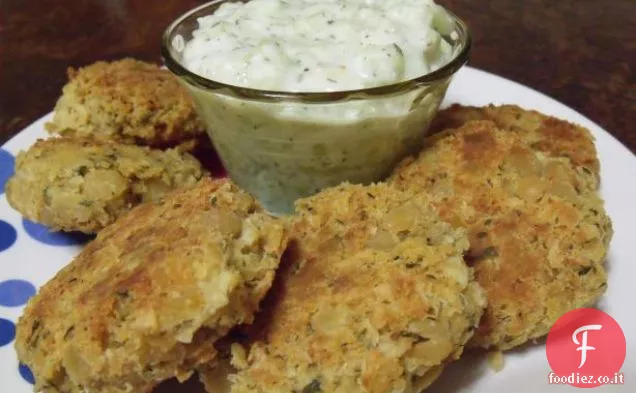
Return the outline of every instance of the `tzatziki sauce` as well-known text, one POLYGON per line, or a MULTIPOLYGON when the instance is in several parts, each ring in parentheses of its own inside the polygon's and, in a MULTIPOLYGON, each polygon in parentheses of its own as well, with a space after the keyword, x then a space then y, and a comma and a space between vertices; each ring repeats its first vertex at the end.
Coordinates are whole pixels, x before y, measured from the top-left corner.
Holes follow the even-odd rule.
POLYGON ((406 83, 404 87, 390 93, 354 94, 334 94, 334 99, 313 101, 302 98, 271 98, 271 94, 262 92, 245 96, 239 89, 247 88, 288 93, 328 93, 376 87, 412 80, 442 67, 458 55, 457 21, 431 0, 253 0, 245 2, 226 1, 208 15, 197 19, 198 23, 187 39, 180 35, 173 37, 172 47, 181 64, 191 72, 214 82, 220 82, 231 86, 200 84, 187 77, 182 80, 192 94, 198 111, 229 175, 238 185, 255 195, 269 212, 283 214, 292 212, 294 201, 345 181, 365 184, 382 180, 402 158, 418 151, 432 119, 436 113, 450 81, 448 76, 426 83, 406 83))
POLYGON ((185 48, 183 61, 188 69, 209 79, 228 84, 258 89, 294 92, 318 92, 349 90, 380 86, 415 78, 435 70, 447 63, 452 55, 451 47, 440 34, 448 34, 453 28, 445 10, 430 0, 253 0, 246 3, 225 3, 213 14, 199 19, 199 26, 185 48))

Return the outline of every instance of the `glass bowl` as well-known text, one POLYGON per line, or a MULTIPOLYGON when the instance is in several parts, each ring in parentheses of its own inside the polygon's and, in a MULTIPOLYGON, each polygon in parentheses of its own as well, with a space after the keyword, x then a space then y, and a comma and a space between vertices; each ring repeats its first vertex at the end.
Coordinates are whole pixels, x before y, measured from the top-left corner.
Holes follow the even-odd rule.
POLYGON ((190 91, 197 111, 205 123, 209 135, 230 178, 257 198, 267 210, 275 214, 292 213, 295 200, 315 193, 324 188, 346 182, 366 184, 383 180, 400 160, 420 149, 431 121, 437 112, 453 76, 468 60, 471 44, 471 38, 467 26, 453 14, 447 11, 454 25, 454 31, 442 37, 452 46, 452 58, 447 64, 435 71, 410 80, 378 87, 334 92, 314 92, 304 93, 261 90, 230 85, 205 78, 190 71, 182 64, 182 53, 187 42, 198 27, 197 19, 213 13, 222 4, 231 0, 218 0, 200 6, 181 16, 166 29, 162 42, 162 56, 166 65, 190 91))

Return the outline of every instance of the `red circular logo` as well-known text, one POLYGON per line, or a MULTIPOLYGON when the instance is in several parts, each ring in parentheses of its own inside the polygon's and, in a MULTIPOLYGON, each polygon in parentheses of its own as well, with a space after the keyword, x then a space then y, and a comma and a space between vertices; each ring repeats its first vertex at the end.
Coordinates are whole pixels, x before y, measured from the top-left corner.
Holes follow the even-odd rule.
POLYGON ((620 371, 626 356, 626 342, 624 334, 618 323, 608 314, 596 309, 582 308, 567 313, 560 318, 551 329, 547 337, 546 352, 549 364, 553 371, 549 376, 549 384, 568 384, 575 387, 584 388, 590 388, 608 384, 623 384, 623 377, 620 371))

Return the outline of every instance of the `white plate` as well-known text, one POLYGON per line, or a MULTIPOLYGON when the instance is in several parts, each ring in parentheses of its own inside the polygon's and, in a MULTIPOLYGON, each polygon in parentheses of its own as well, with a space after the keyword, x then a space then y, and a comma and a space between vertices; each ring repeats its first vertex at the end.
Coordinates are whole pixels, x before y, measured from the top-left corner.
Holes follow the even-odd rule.
MULTIPOLYGON (((615 232, 609 255, 610 274, 608 290, 599 306, 614 317, 623 328, 628 343, 627 356, 622 372, 627 371, 624 385, 598 387, 594 391, 624 393, 636 391, 636 315, 633 304, 636 294, 636 247, 630 244, 636 231, 636 208, 632 205, 636 199, 636 157, 609 134, 577 112, 531 89, 482 71, 467 67, 459 72, 449 91, 446 103, 457 102, 464 104, 477 105, 512 103, 576 122, 590 129, 596 138, 602 166, 602 192, 608 212, 613 220, 615 232)), ((49 114, 28 127, 3 146, 0 154, 0 392, 29 393, 32 387, 19 371, 19 367, 12 343, 5 343, 10 337, 12 325, 17 319, 28 296, 49 279, 80 250, 82 238, 65 235, 49 235, 43 227, 25 225, 20 215, 9 207, 2 192, 7 173, 11 172, 6 153, 14 156, 22 149, 28 148, 37 138, 46 136, 42 125, 51 118, 49 114), (17 239, 8 248, 14 233, 17 239)), ((574 387, 548 385, 549 367, 543 345, 536 345, 505 355, 506 365, 503 371, 495 373, 487 367, 482 356, 470 355, 450 367, 429 391, 436 393, 453 393, 457 392, 486 393, 500 392, 531 393, 547 391, 577 391, 574 387)))

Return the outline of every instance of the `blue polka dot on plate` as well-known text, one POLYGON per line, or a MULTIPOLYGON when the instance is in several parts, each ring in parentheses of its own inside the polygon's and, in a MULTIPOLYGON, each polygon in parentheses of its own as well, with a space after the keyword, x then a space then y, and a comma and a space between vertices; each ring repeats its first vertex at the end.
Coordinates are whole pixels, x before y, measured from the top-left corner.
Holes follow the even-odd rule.
POLYGON ((8 280, 6 281, 0 282, 0 306, 11 307, 15 307, 25 305, 29 299, 31 297, 36 293, 36 289, 32 284, 27 281, 21 280, 8 280))
POLYGON ((29 367, 23 364, 20 364, 18 369, 19 373, 25 381, 26 381, 31 384, 35 384, 35 379, 29 367))
POLYGON ((15 325, 11 321, 1 318, 0 319, 0 347, 4 346, 10 343, 14 340, 15 336, 15 325))
POLYGON ((69 232, 53 231, 47 227, 23 218, 23 226, 25 230, 33 239, 48 245, 60 246, 77 245, 83 244, 91 240, 94 236, 76 232, 69 232))
POLYGON ((8 179, 13 175, 15 162, 14 157, 7 151, 1 148, 0 149, 0 194, 1 196, 4 192, 5 185, 8 179))
POLYGON ((0 252, 6 250, 12 246, 15 242, 17 238, 17 232, 15 228, 10 224, 6 221, 0 220, 0 252))

